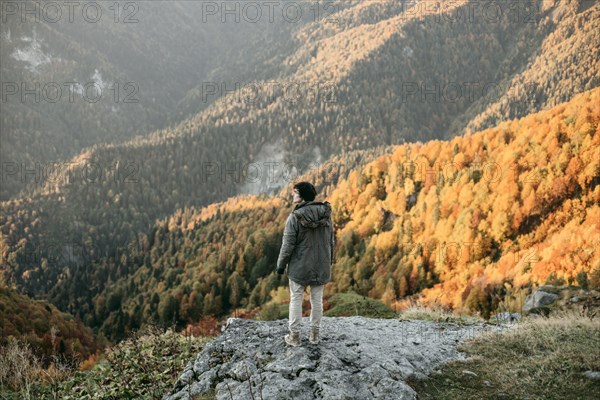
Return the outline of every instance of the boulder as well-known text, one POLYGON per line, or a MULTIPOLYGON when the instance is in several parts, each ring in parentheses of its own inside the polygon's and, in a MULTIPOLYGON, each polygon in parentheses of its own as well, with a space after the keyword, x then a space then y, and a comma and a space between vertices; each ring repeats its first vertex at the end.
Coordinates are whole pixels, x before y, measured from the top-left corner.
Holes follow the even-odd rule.
POLYGON ((538 290, 532 294, 528 295, 525 301, 523 308, 524 311, 530 311, 533 309, 541 307, 546 306, 554 302, 559 296, 555 294, 542 291, 543 290, 538 290))

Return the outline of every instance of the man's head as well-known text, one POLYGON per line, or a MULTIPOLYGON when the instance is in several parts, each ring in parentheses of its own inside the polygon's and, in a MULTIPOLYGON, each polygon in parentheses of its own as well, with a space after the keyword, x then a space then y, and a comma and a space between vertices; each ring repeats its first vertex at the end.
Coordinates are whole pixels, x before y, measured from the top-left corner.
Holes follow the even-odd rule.
MULTIPOLYGON (((308 201, 313 201, 315 198, 317 193, 315 187, 311 183, 307 182, 298 182, 293 187, 293 191, 297 193, 301 200, 308 201)), ((298 196, 293 196, 296 197, 298 196)))

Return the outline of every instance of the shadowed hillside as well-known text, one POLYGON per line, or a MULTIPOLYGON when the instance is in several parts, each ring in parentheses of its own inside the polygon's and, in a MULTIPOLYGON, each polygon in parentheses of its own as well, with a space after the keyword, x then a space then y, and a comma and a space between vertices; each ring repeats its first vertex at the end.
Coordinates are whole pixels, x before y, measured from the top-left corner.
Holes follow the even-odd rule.
POLYGON ((68 163, 70 159, 94 144, 110 144, 126 142, 137 135, 144 136, 153 131, 176 124, 206 108, 218 95, 202 101, 195 88, 202 82, 226 82, 229 89, 244 77, 257 75, 257 70, 266 71, 274 57, 285 57, 287 40, 295 28, 312 20, 308 16, 295 24, 283 23, 281 13, 274 24, 267 20, 254 23, 226 24, 216 17, 209 18, 203 2, 179 1, 123 2, 108 3, 87 1, 75 4, 53 3, 26 0, 3 3, 0 30, 2 98, 3 113, 0 119, 0 130, 3 144, 1 154, 7 176, 0 191, 0 199, 15 198, 23 188, 27 194, 45 179, 37 176, 25 176, 27 170, 40 170, 50 162, 68 163), (269 52, 256 50, 267 47, 269 52))
POLYGON ((106 345, 106 341, 99 341, 90 328, 85 326, 81 321, 68 314, 60 312, 56 307, 45 301, 37 301, 20 294, 13 288, 7 287, 4 282, 0 282, 0 309, 3 318, 0 319, 0 347, 4 347, 12 340, 19 340, 30 345, 35 355, 44 365, 48 365, 56 356, 65 364, 74 360, 82 361, 106 345))

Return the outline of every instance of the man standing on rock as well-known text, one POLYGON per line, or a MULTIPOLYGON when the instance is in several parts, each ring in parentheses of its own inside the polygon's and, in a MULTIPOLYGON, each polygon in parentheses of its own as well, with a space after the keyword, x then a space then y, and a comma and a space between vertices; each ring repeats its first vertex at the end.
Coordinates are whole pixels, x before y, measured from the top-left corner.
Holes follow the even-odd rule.
POLYGON ((322 202, 314 201, 317 193, 315 188, 310 182, 299 182, 294 185, 292 190, 293 202, 296 206, 287 219, 284 231, 282 245, 277 263, 277 274, 283 274, 287 265, 287 272, 289 279, 290 296, 289 315, 289 326, 290 334, 286 335, 284 339, 287 344, 293 346, 300 346, 300 329, 302 317, 302 300, 305 287, 310 286, 310 297, 311 305, 309 341, 314 344, 319 343, 319 331, 323 308, 322 300, 324 285, 331 280, 331 267, 335 260, 335 236, 331 214, 332 210, 329 201, 322 202))

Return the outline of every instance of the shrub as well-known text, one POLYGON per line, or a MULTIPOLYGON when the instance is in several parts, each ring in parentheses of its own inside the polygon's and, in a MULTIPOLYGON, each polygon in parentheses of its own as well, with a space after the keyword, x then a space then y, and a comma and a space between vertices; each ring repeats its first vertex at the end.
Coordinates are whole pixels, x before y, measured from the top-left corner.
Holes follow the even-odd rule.
POLYGON ((280 307, 277 303, 273 302, 268 302, 262 309, 259 314, 259 318, 258 319, 265 321, 275 320, 279 319, 280 311, 280 307))
POLYGON ((552 272, 547 278, 545 282, 546 285, 552 285, 556 287, 561 286, 565 284, 565 282, 563 279, 557 278, 556 273, 554 272, 552 272))
POLYGON ((589 285, 591 289, 598 290, 600 289, 600 263, 596 268, 591 271, 589 285))
POLYGON ((576 279, 579 287, 580 287, 585 290, 588 290, 589 286, 588 278, 588 274, 584 271, 582 271, 577 274, 576 279))
POLYGON ((186 335, 208 337, 212 337, 220 335, 220 330, 219 323, 216 317, 211 315, 207 316, 204 316, 198 323, 194 324, 190 324, 186 327, 185 332, 186 335))
POLYGON ((0 349, 0 383, 3 387, 7 387, 13 391, 22 393, 24 398, 31 398, 31 394, 33 383, 39 378, 41 367, 41 362, 33 353, 28 343, 21 343, 13 337, 10 337, 7 345, 0 349))
POLYGON ((478 285, 472 287, 466 300, 465 307, 470 311, 479 313, 480 316, 485 319, 489 319, 492 309, 490 297, 484 288, 478 285))
MULTIPOLYGON (((63 368, 62 364, 53 364, 46 370, 39 368, 39 364, 26 345, 20 345, 14 342, 1 350, 0 379, 2 387, 7 386, 11 391, 0 390, 0 397, 8 399, 32 399, 59 398, 64 400, 87 399, 151 399, 160 398, 170 390, 186 363, 196 355, 210 338, 187 336, 169 330, 165 331, 155 326, 149 326, 135 333, 128 339, 107 350, 105 356, 86 371, 76 371, 63 368)), ((81 365, 93 364, 95 359, 91 358, 81 365)))
POLYGON ((60 397, 57 390, 61 382, 68 378, 76 368, 77 358, 67 357, 63 354, 53 354, 51 363, 46 367, 42 359, 34 353, 28 339, 18 340, 9 336, 8 343, 0 349, 0 398, 25 400, 43 398, 44 393, 53 398, 60 397))
POLYGON ((396 312, 379 300, 360 295, 352 290, 346 293, 335 293, 329 300, 331 308, 324 312, 325 316, 333 317, 346 316, 353 316, 358 315, 373 318, 396 318, 396 312))

